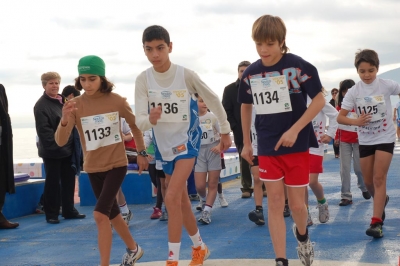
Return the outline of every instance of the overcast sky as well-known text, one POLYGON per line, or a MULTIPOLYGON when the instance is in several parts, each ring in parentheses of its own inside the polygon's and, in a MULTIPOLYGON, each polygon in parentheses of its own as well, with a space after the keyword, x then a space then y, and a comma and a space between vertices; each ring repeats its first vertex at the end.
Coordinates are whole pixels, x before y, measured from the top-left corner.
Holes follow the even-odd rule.
POLYGON ((400 67, 400 0, 333 0, 329 1, 307 0, 285 1, 235 0, 187 1, 179 0, 157 1, 112 1, 108 0, 22 1, 0 1, 0 81, 6 88, 9 101, 9 111, 12 116, 31 115, 34 104, 43 92, 40 80, 41 73, 52 71, 59 72, 62 78, 60 91, 67 85, 72 84, 77 74, 77 62, 82 56, 94 54, 104 58, 106 65, 106 76, 116 84, 116 92, 128 98, 129 103, 134 104, 134 83, 137 75, 150 66, 144 54, 141 41, 142 32, 148 26, 156 24, 164 26, 170 33, 173 49, 170 57, 173 62, 194 70, 221 98, 224 87, 237 79, 237 64, 242 60, 255 61, 258 57, 251 36, 252 23, 261 15, 268 14, 280 16, 285 22, 287 29, 287 44, 291 52, 299 55, 317 67, 323 85, 329 90, 338 86, 339 81, 348 78, 359 80, 353 64, 355 51, 360 48, 371 48, 378 52, 381 62, 380 73, 400 67))

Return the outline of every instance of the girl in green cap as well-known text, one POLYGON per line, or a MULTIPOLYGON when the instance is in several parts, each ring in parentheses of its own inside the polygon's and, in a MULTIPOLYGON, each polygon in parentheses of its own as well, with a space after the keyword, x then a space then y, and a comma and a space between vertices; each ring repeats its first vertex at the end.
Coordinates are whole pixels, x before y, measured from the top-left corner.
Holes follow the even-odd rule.
POLYGON ((88 174, 97 202, 93 214, 98 230, 98 243, 101 265, 109 265, 112 240, 112 231, 109 221, 127 246, 121 265, 133 265, 143 255, 143 251, 133 238, 121 215, 116 199, 117 193, 125 177, 127 170, 127 160, 121 131, 120 118, 124 117, 131 129, 137 146, 138 154, 137 163, 139 167, 139 175, 148 165, 142 133, 135 124, 135 117, 126 99, 117 94, 112 92, 114 85, 105 76, 105 65, 103 60, 97 56, 90 55, 80 59, 78 67, 79 76, 76 80, 75 88, 85 91, 82 95, 67 102, 63 107, 61 120, 55 135, 55 140, 59 146, 65 145, 74 126, 78 129, 84 154, 84 161, 83 168, 88 174))

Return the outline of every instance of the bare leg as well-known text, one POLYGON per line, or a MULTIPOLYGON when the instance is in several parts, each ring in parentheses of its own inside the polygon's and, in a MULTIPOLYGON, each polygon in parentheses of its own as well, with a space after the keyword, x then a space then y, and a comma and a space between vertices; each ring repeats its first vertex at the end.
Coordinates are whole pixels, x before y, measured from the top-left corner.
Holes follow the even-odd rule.
POLYGON ((194 236, 197 232, 197 227, 196 220, 192 211, 190 202, 187 191, 186 182, 193 168, 195 159, 194 157, 189 159, 182 159, 177 161, 175 165, 175 169, 172 175, 166 175, 167 188, 166 192, 165 201, 169 216, 168 227, 168 238, 170 243, 181 243, 182 225, 184 224, 189 234, 194 236))
POLYGON ((262 206, 263 202, 263 188, 262 190, 263 183, 259 178, 259 166, 252 166, 251 168, 251 172, 253 176, 254 184, 254 188, 253 193, 254 191, 254 197, 255 205, 258 206, 262 206))
POLYGON ((208 192, 207 197, 206 204, 210 206, 213 206, 214 203, 217 195, 218 183, 219 182, 220 170, 216 170, 214 171, 209 171, 208 174, 208 192))
MULTIPOLYGON (((319 182, 318 180, 319 174, 317 173, 310 173, 310 181, 309 185, 317 199, 318 200, 323 199, 324 197, 324 190, 322 186, 319 182)), ((308 202, 308 197, 307 199, 307 204, 308 202)))
POLYGON ((200 197, 205 198, 207 195, 206 188, 207 172, 195 172, 194 175, 196 190, 200 197))
MULTIPOLYGON (((268 205, 268 220, 269 230, 275 253, 276 258, 286 258, 286 227, 282 211, 284 207, 285 198, 284 197, 284 191, 283 180, 276 181, 272 181, 264 182, 268 195, 267 199, 268 205)), ((304 207, 304 193, 302 202, 304 207)))

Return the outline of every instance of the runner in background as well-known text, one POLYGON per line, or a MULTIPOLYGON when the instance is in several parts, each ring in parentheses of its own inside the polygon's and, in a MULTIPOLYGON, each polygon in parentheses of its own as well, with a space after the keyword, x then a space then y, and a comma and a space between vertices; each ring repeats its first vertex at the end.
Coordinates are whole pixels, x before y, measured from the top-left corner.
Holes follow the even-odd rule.
MULTIPOLYGON (((318 179, 320 173, 323 173, 324 145, 330 142, 334 139, 338 126, 336 119, 338 114, 338 112, 327 100, 323 108, 312 121, 315 136, 316 136, 319 146, 318 148, 310 147, 309 151, 310 155, 309 163, 310 179, 309 186, 313 192, 317 200, 318 205, 317 206, 319 213, 318 215, 320 223, 326 223, 329 219, 329 214, 328 203, 325 197, 324 190, 318 179), (329 126, 326 130, 326 116, 329 120, 329 126)), ((306 189, 305 202, 308 212, 307 226, 311 226, 313 223, 309 210, 309 198, 308 189, 306 189)), ((326 91, 322 87, 322 91, 326 96, 326 91)), ((309 105, 311 102, 311 98, 307 98, 309 105)))
POLYGON ((358 133, 360 148, 360 163, 365 185, 373 198, 374 207, 370 225, 366 232, 367 235, 375 238, 379 238, 383 237, 383 228, 385 217, 385 207, 389 201, 389 197, 386 193, 386 182, 387 174, 393 155, 396 138, 396 131, 392 122, 392 110, 390 96, 400 94, 400 86, 396 81, 378 78, 377 73, 379 69, 379 59, 378 55, 374 50, 364 49, 357 52, 355 58, 354 64, 361 80, 357 83, 349 90, 344 98, 341 109, 338 116, 338 123, 346 125, 354 125, 359 126, 358 133), (358 118, 352 119, 346 116, 355 108, 358 118))

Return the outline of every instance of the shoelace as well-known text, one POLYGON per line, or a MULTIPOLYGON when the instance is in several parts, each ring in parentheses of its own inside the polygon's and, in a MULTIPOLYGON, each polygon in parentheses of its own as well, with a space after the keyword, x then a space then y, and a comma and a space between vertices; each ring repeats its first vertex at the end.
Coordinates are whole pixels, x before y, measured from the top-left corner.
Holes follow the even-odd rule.
POLYGON ((199 249, 193 249, 192 254, 192 261, 196 262, 200 262, 201 260, 201 248, 199 249))

